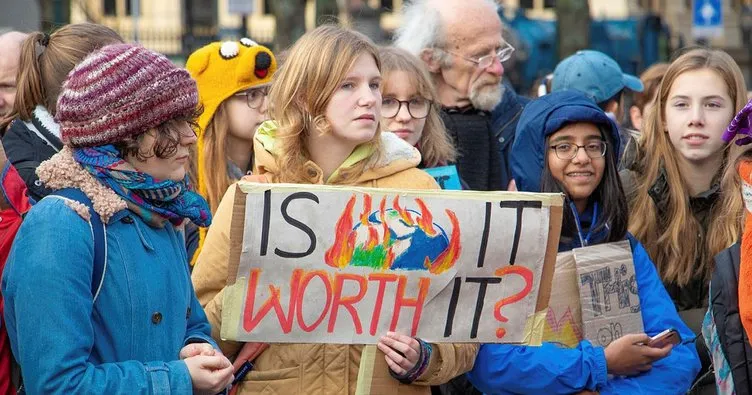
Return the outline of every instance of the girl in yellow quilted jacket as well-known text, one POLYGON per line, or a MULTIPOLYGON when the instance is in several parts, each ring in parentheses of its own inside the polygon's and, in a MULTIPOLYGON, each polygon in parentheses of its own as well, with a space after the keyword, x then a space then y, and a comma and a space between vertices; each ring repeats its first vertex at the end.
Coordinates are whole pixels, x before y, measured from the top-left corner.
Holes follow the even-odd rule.
MULTIPOLYGON (((381 68, 378 50, 370 40, 361 34, 333 26, 322 26, 303 36, 292 48, 284 66, 275 77, 269 96, 271 121, 261 124, 254 139, 254 178, 270 182, 341 185, 388 188, 439 189, 432 177, 416 167, 422 160, 417 150, 392 133, 381 133, 381 68)), ((364 352, 377 352, 373 375, 382 378, 380 387, 371 387, 371 394, 430 394, 430 386, 444 383, 472 368, 477 351, 476 344, 427 344, 421 340, 396 333, 384 333, 375 349, 371 346, 332 344, 273 344, 259 348, 257 344, 244 344, 219 340, 222 323, 222 298, 226 283, 230 244, 230 226, 235 190, 231 186, 221 201, 192 275, 196 293, 212 325, 212 334, 225 354, 231 357, 255 357, 253 370, 244 377, 237 389, 240 394, 264 393, 277 394, 355 394, 361 358, 364 352)))
MULTIPOLYGON (((213 42, 191 53, 185 66, 197 83, 199 94, 199 105, 203 111, 198 120, 198 141, 192 160, 194 184, 209 204, 212 214, 216 211, 222 196, 231 184, 239 179, 251 169, 253 153, 253 137, 258 126, 268 118, 267 112, 268 108, 267 96, 270 82, 277 68, 277 62, 272 51, 248 38, 242 38, 236 41, 213 42)), ((199 250, 207 232, 203 228, 200 232, 199 250)))

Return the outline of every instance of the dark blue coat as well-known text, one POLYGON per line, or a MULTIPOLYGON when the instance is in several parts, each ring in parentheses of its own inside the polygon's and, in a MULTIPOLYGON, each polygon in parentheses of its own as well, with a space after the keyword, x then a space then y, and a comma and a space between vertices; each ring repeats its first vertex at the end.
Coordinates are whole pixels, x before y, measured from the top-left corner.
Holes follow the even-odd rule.
POLYGON ((505 83, 505 90, 501 101, 493 110, 491 116, 492 117, 491 124, 492 130, 499 143, 499 149, 501 153, 502 162, 501 181, 504 188, 507 187, 512 179, 512 175, 509 160, 515 136, 515 132, 522 113, 525 106, 530 102, 529 98, 517 94, 510 85, 505 83))

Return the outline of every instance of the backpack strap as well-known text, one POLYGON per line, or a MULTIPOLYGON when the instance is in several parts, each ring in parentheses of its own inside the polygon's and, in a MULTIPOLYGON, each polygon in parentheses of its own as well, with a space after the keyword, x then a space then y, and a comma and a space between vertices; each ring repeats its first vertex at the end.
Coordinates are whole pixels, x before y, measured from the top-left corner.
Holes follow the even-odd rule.
POLYGON ((107 254, 106 227, 98 213, 94 210, 92 201, 80 190, 75 188, 67 188, 53 192, 51 196, 59 196, 64 198, 82 203, 89 208, 90 216, 90 222, 93 235, 94 245, 94 262, 91 283, 91 289, 94 303, 97 299, 103 283, 107 264, 107 254))

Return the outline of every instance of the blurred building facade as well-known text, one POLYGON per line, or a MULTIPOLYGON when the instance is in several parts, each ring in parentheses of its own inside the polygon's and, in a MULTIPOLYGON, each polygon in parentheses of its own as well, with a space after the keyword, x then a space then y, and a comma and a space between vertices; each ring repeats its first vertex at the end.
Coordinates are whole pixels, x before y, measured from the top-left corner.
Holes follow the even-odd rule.
MULTIPOLYGON (((251 37, 260 42, 270 43, 274 40, 275 18, 271 10, 271 0, 140 0, 137 4, 137 0, 66 0, 70 5, 69 22, 91 21, 104 24, 117 30, 129 39, 137 38, 147 46, 168 53, 178 53, 185 42, 185 29, 192 28, 191 36, 198 37, 211 36, 217 39, 239 36, 243 25, 243 15, 230 13, 230 3, 247 3, 252 10, 245 18, 245 24, 251 37), (133 13, 136 5, 139 13, 136 19, 133 13)), ((620 19, 651 13, 660 15, 671 30, 678 44, 686 45, 696 43, 692 36, 692 2, 701 0, 590 0, 591 18, 596 19, 620 19)), ((752 0, 722 0, 724 11, 724 23, 722 36, 709 40, 710 45, 725 48, 740 48, 745 44, 744 29, 745 11, 752 6, 752 0)), ((497 0, 507 10, 524 9, 528 17, 536 19, 555 19, 555 0, 497 0)), ((379 16, 380 26, 387 38, 400 23, 400 14, 404 0, 364 0, 370 7, 382 10, 379 16)), ((306 0, 305 12, 306 30, 316 26, 315 0, 306 0)), ((29 4, 24 0, 10 0, 22 8, 29 4)), ((22 20, 9 11, 7 19, 22 20)), ((341 9, 350 0, 338 0, 341 9)), ((339 13, 340 20, 347 20, 347 13, 339 13)), ((41 0, 41 3, 55 3, 61 0, 41 0)))
MULTIPOLYGON (((299 11, 307 31, 313 28, 322 20, 321 10, 328 7, 338 20, 355 27, 379 41, 388 41, 394 31, 401 24, 401 11, 406 0, 0 0, 0 31, 12 29, 26 31, 51 28, 59 24, 89 21, 110 26, 131 42, 136 40, 177 60, 183 59, 192 51, 210 41, 248 36, 261 43, 270 44, 274 42, 276 21, 272 8, 286 1, 292 4, 306 4, 299 11), (238 8, 245 8, 245 15, 232 12, 238 8)), ((675 48, 698 43, 692 35, 692 2, 706 0, 588 0, 592 20, 622 20, 649 15, 659 16, 670 32, 670 47, 675 48)), ((725 49, 748 70, 752 68, 752 0, 721 0, 724 13, 722 35, 701 43, 725 49)), ((556 0, 496 0, 507 14, 523 12, 527 18, 552 21, 556 19, 556 0)))
MULTIPOLYGON (((137 5, 135 0, 71 0, 70 22, 75 23, 87 21, 99 23, 115 29, 128 40, 137 40, 148 47, 172 55, 177 55, 183 52, 183 47, 187 45, 195 48, 197 44, 185 41, 208 41, 238 37, 246 35, 261 43, 269 44, 274 41, 275 21, 271 2, 276 0, 141 0, 137 5), (251 12, 244 14, 233 13, 232 3, 242 3, 243 8, 248 8, 251 12), (244 26, 248 34, 242 34, 244 26)), ((399 22, 398 11, 402 6, 403 0, 365 0, 371 8, 380 10, 380 28, 387 32, 393 31, 399 22)), ((313 29, 316 25, 316 0, 306 0, 304 9, 306 30, 313 29)), ((336 17, 342 21, 347 21, 348 17, 346 13, 341 12, 336 17)))

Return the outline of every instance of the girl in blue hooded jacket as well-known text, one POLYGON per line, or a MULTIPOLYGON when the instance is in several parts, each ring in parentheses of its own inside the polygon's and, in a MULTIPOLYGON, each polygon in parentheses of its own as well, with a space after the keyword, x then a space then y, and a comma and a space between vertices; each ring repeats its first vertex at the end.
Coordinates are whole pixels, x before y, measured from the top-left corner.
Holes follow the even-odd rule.
POLYGON ((643 323, 646 333, 625 335, 605 347, 594 346, 587 340, 581 341, 576 348, 564 348, 552 343, 545 343, 539 347, 502 344, 486 344, 481 347, 473 369, 468 375, 472 383, 483 392, 491 394, 561 394, 584 393, 617 394, 679 394, 687 391, 701 366, 693 343, 694 335, 681 320, 644 247, 627 233, 628 213, 626 199, 618 176, 619 138, 617 126, 592 102, 582 94, 571 91, 554 92, 531 102, 522 113, 510 159, 513 176, 519 191, 564 193, 566 197, 559 251, 628 239, 631 243, 643 323), (655 348, 644 345, 653 336, 669 328, 677 329, 683 341, 678 345, 655 348))

